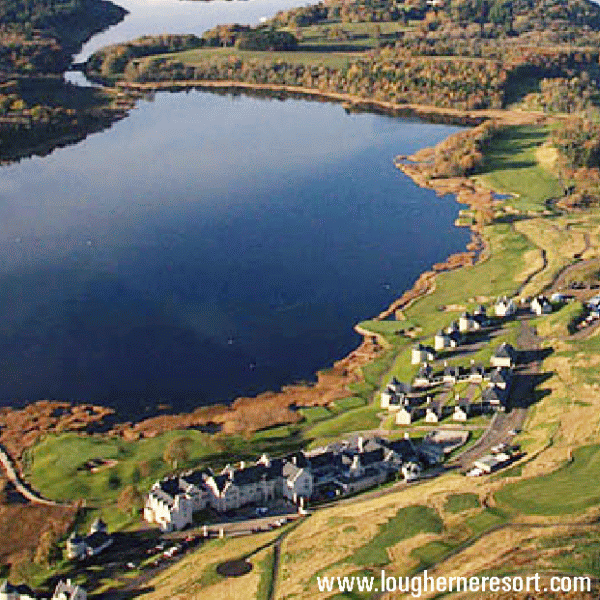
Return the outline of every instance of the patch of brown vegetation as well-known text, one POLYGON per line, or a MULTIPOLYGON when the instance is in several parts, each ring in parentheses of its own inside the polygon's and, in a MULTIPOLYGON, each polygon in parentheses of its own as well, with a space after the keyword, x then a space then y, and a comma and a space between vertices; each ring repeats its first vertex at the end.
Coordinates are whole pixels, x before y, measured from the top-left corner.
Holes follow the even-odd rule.
POLYGON ((0 504, 0 538, 3 542, 0 546, 0 564, 11 564, 20 560, 24 554, 35 553, 41 538, 45 532, 51 531, 58 537, 64 536, 73 525, 77 512, 77 507, 50 506, 29 504, 17 505, 6 505, 0 504))
POLYGON ((41 435, 49 432, 76 431, 85 431, 92 425, 99 423, 106 417, 114 412, 111 408, 83 404, 75 406, 65 402, 40 401, 19 409, 6 407, 0 408, 0 442, 12 456, 15 460, 19 459, 25 449, 34 445, 41 435))

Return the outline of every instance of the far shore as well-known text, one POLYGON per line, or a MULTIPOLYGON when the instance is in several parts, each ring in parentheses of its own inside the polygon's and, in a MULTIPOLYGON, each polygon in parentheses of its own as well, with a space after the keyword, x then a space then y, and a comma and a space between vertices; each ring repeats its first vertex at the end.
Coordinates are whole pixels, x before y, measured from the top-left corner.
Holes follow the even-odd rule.
POLYGON ((322 91, 312 88, 279 84, 265 84, 231 80, 182 80, 147 82, 140 83, 120 80, 111 85, 119 91, 149 92, 154 91, 176 91, 195 88, 202 89, 263 91, 273 93, 285 93, 315 99, 321 99, 341 103, 348 109, 382 112, 394 116, 415 116, 433 122, 442 122, 451 124, 476 125, 490 119, 509 124, 523 124, 546 119, 544 112, 527 112, 496 109, 467 110, 418 104, 400 103, 371 99, 344 93, 322 91))

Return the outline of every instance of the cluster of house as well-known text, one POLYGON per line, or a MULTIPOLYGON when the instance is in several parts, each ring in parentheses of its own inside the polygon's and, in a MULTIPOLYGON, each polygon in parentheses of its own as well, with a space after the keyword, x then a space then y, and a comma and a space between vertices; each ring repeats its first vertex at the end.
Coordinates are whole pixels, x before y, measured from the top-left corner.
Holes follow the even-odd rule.
MULTIPOLYGON (((0 600, 43 600, 40 596, 34 593, 28 586, 22 585, 14 586, 6 580, 0 585, 0 600)), ((66 581, 59 581, 50 600, 87 600, 87 594, 85 589, 78 585, 74 585, 68 578, 66 581)))
POLYGON ((424 362, 411 384, 400 382, 394 377, 380 395, 381 407, 395 413, 395 420, 397 425, 408 425, 424 415, 426 423, 437 423, 449 413, 441 402, 433 402, 427 395, 428 389, 439 384, 448 384, 453 385, 461 381, 476 383, 487 383, 478 402, 472 402, 467 399, 455 398, 456 402, 452 410, 452 419, 465 422, 472 414, 506 410, 516 358, 516 353, 512 345, 503 342, 490 359, 490 368, 486 369, 483 365, 473 364, 468 369, 455 365, 445 365, 442 371, 435 371, 428 362, 424 362))
POLYGON ((108 533, 106 524, 100 519, 96 519, 90 528, 89 534, 83 536, 74 531, 68 539, 66 546, 67 558, 71 560, 80 560, 97 555, 110 546, 113 542, 112 536, 108 533))
POLYGON ((401 471, 406 479, 412 479, 420 474, 419 449, 408 439, 390 441, 379 438, 364 439, 360 436, 353 442, 340 442, 309 452, 299 451, 280 458, 271 458, 265 455, 252 465, 242 463, 237 467, 228 465, 217 475, 209 469, 194 470, 160 480, 153 485, 146 499, 144 517, 148 522, 157 523, 163 531, 179 530, 192 522, 194 512, 209 507, 220 513, 237 509, 250 504, 262 505, 279 498, 285 499, 303 508, 307 500, 357 492, 384 482, 401 471))

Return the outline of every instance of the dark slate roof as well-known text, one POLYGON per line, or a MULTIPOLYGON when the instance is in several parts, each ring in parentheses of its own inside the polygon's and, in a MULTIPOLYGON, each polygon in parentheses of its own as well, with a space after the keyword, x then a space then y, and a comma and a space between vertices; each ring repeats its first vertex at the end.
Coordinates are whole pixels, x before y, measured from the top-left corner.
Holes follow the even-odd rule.
POLYGON ((459 407, 467 412, 470 411, 471 405, 471 404, 468 399, 464 398, 461 398, 458 403, 459 407))
POLYGON ((494 387, 492 388, 488 388, 483 392, 482 396, 482 400, 491 404, 503 404, 504 402, 505 394, 498 388, 494 387))
POLYGON ((362 466, 365 466, 381 462, 383 461, 385 457, 383 448, 378 448, 378 449, 366 452, 360 453, 360 461, 362 466))
POLYGON ((417 372, 417 377, 424 377, 428 378, 430 377, 432 373, 432 369, 430 365, 428 364, 423 364, 419 369, 418 374, 417 372))
POLYGON ((393 450, 405 460, 409 459, 411 457, 415 456, 415 452, 412 445, 410 441, 405 439, 401 439, 390 442, 389 446, 393 450))
POLYGON ((268 475, 270 479, 276 478, 282 476, 285 463, 284 459, 276 458, 277 459, 272 459, 269 467, 267 467, 268 475))
POLYGON ((174 496, 166 492, 162 488, 152 489, 151 494, 160 500, 168 506, 172 507, 174 503, 174 496))
POLYGON ((180 485, 194 485, 198 487, 204 482, 206 478, 213 476, 212 470, 208 469, 199 469, 182 474, 180 478, 180 485))
POLYGON ((166 478, 160 481, 160 489, 168 495, 173 496, 177 495, 180 491, 179 477, 172 477, 170 478, 166 478))
POLYGON ((246 485, 269 479, 269 469, 263 465, 255 465, 236 470, 233 473, 233 480, 236 485, 246 485))
POLYGON ((509 369, 502 368, 498 368, 493 370, 490 377, 490 383, 507 383, 511 379, 512 373, 509 369))
POLYGON ((340 456, 330 451, 325 452, 321 453, 308 457, 308 459, 310 466, 313 470, 316 470, 329 467, 334 467, 340 464, 340 456))
POLYGON ((0 593, 10 594, 14 593, 25 596, 26 595, 33 597, 36 597, 33 591, 27 586, 23 584, 16 586, 12 584, 6 579, 0 586, 0 593))
POLYGON ((394 386, 394 391, 397 393, 407 394, 411 392, 411 388, 410 384, 407 384, 403 382, 397 382, 394 386))
POLYGON ((503 342, 497 349, 494 356, 500 358, 507 358, 514 359, 515 354, 514 347, 510 344, 503 342))
POLYGON ((95 549, 100 547, 107 543, 110 540, 112 540, 111 536, 105 532, 99 531, 87 536, 85 540, 86 544, 91 548, 95 549))
POLYGON ((228 474, 220 474, 215 476, 214 475, 214 480, 216 487, 219 492, 222 492, 225 488, 227 484, 230 480, 230 478, 228 474))
POLYGON ((472 364, 470 368, 470 373, 474 375, 478 374, 483 376, 485 372, 485 369, 483 365, 479 364, 472 364))
POLYGON ((303 468, 308 466, 308 461, 304 452, 300 451, 286 455, 284 459, 285 462, 290 462, 295 463, 299 467, 303 468))
POLYGON ((444 368, 444 376, 448 376, 457 377, 460 375, 460 367, 458 366, 449 365, 444 368))

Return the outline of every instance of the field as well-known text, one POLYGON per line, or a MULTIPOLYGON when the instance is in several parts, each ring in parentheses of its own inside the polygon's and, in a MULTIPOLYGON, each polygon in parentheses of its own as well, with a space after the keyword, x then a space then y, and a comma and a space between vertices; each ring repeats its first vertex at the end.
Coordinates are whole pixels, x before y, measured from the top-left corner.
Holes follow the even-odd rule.
POLYGON ((516 200, 507 200, 507 204, 515 207, 520 211, 540 211, 546 209, 545 202, 550 199, 562 196, 563 190, 556 176, 547 170, 538 160, 536 152, 546 140, 548 133, 547 129, 536 127, 510 128, 503 132, 486 155, 485 167, 481 179, 493 189, 499 192, 519 195, 516 200))
POLYGON ((175 53, 160 55, 171 60, 180 61, 184 64, 193 66, 207 60, 225 62, 231 57, 243 59, 251 59, 266 63, 277 61, 283 61, 289 64, 296 65, 323 66, 343 69, 348 66, 351 58, 350 54, 344 52, 312 51, 247 51, 234 48, 201 48, 175 53))
POLYGON ((595 445, 574 449, 572 460, 552 473, 532 479, 526 479, 504 486, 496 495, 498 502, 502 505, 522 513, 535 515, 554 516, 577 514, 600 504, 600 491, 596 483, 600 474, 600 446, 595 445))

